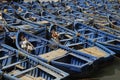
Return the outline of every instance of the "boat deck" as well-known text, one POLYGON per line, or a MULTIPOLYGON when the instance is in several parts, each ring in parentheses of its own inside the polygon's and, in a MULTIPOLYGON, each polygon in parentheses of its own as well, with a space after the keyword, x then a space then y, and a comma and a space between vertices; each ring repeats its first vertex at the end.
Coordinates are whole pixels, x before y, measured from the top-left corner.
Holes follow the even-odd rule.
POLYGON ((101 49, 97 47, 88 47, 90 48, 81 49, 78 51, 84 52, 88 54, 92 55, 99 58, 99 57, 103 57, 107 56, 106 52, 101 49))
POLYGON ((49 61, 50 61, 58 57, 65 55, 67 52, 67 51, 60 49, 58 49, 44 54, 42 55, 38 55, 41 57, 49 61))

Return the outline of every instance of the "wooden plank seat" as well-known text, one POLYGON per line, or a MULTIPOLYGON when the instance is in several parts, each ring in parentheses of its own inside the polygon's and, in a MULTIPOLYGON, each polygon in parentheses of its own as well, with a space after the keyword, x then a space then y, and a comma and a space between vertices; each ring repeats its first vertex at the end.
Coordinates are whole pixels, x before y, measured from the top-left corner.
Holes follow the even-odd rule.
MULTIPOLYGON (((34 77, 28 74, 24 75, 23 75, 19 77, 21 80, 46 80, 41 77, 34 77)), ((15 74, 21 71, 15 70, 10 73, 15 74)))
POLYGON ((49 61, 53 60, 55 58, 65 55, 67 52, 66 51, 61 49, 58 49, 53 51, 40 55, 39 56, 49 61))
POLYGON ((42 66, 38 65, 37 68, 41 70, 43 70, 43 72, 48 72, 48 75, 50 72, 50 75, 60 77, 62 76, 57 74, 56 73, 48 68, 46 68, 42 66))
POLYGON ((26 29, 34 28, 32 26, 28 25, 21 25, 16 27, 26 29))
POLYGON ((20 72, 19 70, 14 70, 9 73, 9 74, 14 75, 20 72))
POLYGON ((35 77, 28 75, 23 75, 25 76, 21 76, 20 79, 23 80, 46 80, 41 77, 35 77))
POLYGON ((97 47, 91 47, 87 48, 81 49, 79 51, 89 54, 95 56, 99 58, 99 57, 103 57, 107 56, 106 52, 101 49, 97 47))
POLYGON ((47 24, 49 22, 47 21, 43 20, 45 21, 38 21, 35 23, 42 24, 47 24))
POLYGON ((19 65, 15 65, 16 67, 22 70, 25 69, 25 68, 19 65))
POLYGON ((37 79, 33 79, 35 78, 29 75, 23 75, 25 76, 21 76, 20 79, 23 80, 35 80, 37 79))
POLYGON ((64 35, 70 39, 74 38, 73 37, 67 34, 64 35))

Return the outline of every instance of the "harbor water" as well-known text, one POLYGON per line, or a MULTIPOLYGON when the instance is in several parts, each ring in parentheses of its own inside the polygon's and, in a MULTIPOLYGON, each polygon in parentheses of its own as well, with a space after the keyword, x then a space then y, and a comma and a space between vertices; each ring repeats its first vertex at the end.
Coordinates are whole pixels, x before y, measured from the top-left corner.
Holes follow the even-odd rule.
MULTIPOLYGON (((120 80, 120 58, 116 57, 113 62, 112 62, 108 65, 101 69, 97 71, 93 74, 92 73, 91 78, 79 79, 76 80, 120 80)), ((102 65, 102 64, 101 63, 101 65, 102 65)))

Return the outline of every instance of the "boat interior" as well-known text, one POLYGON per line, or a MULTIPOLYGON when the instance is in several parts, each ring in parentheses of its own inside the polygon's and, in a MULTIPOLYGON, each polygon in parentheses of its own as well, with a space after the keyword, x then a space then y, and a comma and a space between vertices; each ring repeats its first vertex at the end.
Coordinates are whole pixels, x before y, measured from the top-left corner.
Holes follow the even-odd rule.
POLYGON ((54 76, 57 76, 53 74, 55 73, 41 65, 37 65, 37 63, 29 59, 24 59, 26 60, 15 62, 17 63, 12 64, 9 66, 7 66, 1 70, 8 74, 12 76, 14 76, 22 80, 27 80, 25 79, 32 80, 52 80, 57 78, 54 76), (51 72, 51 74, 48 73, 51 72))
POLYGON ((115 39, 117 40, 112 40, 107 42, 107 44, 116 45, 116 46, 120 46, 120 40, 115 39))
POLYGON ((94 56, 99 58, 100 57, 104 57, 108 56, 108 53, 106 52, 101 48, 97 46, 92 46, 92 44, 88 43, 86 42, 88 41, 84 42, 81 40, 83 39, 79 40, 81 39, 76 39, 76 42, 75 40, 67 42, 66 46, 67 46, 72 49, 73 49, 86 53, 94 56), (73 41, 74 41, 74 42, 73 43, 73 41))
MULTIPOLYGON (((67 65, 65 66, 69 69, 72 69, 72 67, 75 67, 76 71, 79 71, 77 72, 82 71, 80 68, 80 67, 83 68, 87 65, 90 64, 90 61, 84 60, 86 59, 81 58, 76 55, 70 53, 70 54, 65 55, 58 58, 55 58, 51 63, 52 65, 56 64, 60 64, 57 66, 67 65)), ((64 68, 64 67, 63 66, 63 68, 64 68)))

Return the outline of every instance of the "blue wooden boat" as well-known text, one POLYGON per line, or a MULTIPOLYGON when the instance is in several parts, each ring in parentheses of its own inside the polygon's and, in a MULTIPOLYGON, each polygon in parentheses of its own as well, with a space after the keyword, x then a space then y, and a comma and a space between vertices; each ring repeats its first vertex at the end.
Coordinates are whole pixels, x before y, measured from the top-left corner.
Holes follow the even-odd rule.
MULTIPOLYGON (((115 53, 105 47, 101 45, 96 43, 95 45, 93 42, 85 40, 84 38, 80 37, 78 38, 76 40, 76 38, 69 40, 65 42, 67 44, 63 45, 58 45, 64 48, 69 51, 73 51, 75 53, 81 53, 90 55, 97 58, 96 59, 93 63, 92 63, 94 67, 95 70, 100 69, 98 68, 102 67, 107 64, 114 59, 113 56, 115 53)), ((67 55, 60 57, 55 59, 51 61, 51 64, 61 69, 64 69, 65 67, 69 68, 70 67, 66 64, 70 63, 74 63, 72 64, 78 65, 82 63, 76 62, 76 59, 72 58, 74 57, 69 56, 65 56, 67 55), (69 61, 69 59, 72 59, 72 61, 70 62, 69 61)), ((72 68, 75 69, 77 71, 78 71, 80 70, 76 68, 72 68)), ((72 76, 74 74, 73 72, 72 76)), ((67 71, 66 69, 65 71, 67 71)), ((77 74, 76 76, 78 76, 77 74)), ((84 71, 83 72, 84 74, 84 71)))
POLYGON ((76 37, 75 33, 70 30, 67 29, 63 27, 52 24, 48 27, 45 27, 40 30, 40 34, 39 32, 37 36, 42 37, 46 39, 51 41, 56 42, 53 38, 52 35, 52 30, 53 30, 58 33, 56 34, 59 34, 59 43, 64 44, 64 41, 70 40, 75 37, 76 37))
MULTIPOLYGON (((29 9, 25 8, 30 6, 29 5, 27 6, 26 4, 26 7, 22 5, 24 5, 24 2, 23 4, 15 3, 14 1, 14 6, 16 6, 20 8, 21 6, 21 9, 25 10, 24 9, 26 10, 20 13, 19 14, 16 8, 16 14, 18 17, 19 18, 32 24, 39 25, 44 25, 49 22, 48 21, 48 20, 51 21, 53 20, 55 16, 49 14, 49 12, 43 11, 42 10, 39 16, 36 9, 36 12, 35 10, 31 8, 32 9, 29 9)), ((40 9, 40 8, 41 7, 37 8, 40 9)), ((36 3, 36 5, 37 5, 37 4, 36 3)), ((33 5, 33 7, 34 7, 34 6, 33 5)))
POLYGON ((97 42, 101 43, 101 44, 106 46, 112 50, 113 50, 117 53, 119 53, 119 49, 118 51, 119 47, 119 42, 120 38, 114 35, 106 33, 106 32, 101 31, 94 28, 90 28, 92 27, 79 23, 76 23, 75 26, 74 31, 80 33, 81 36, 83 36, 88 39, 94 41, 92 42, 97 42), (115 44, 110 44, 113 42, 114 43, 115 41, 115 44))
POLYGON ((35 57, 45 62, 50 63, 50 64, 59 68, 71 74, 75 74, 74 77, 76 74, 74 73, 79 73, 78 75, 85 76, 83 77, 88 76, 89 73, 94 71, 95 67, 93 69, 92 62, 93 64, 95 60, 96 61, 97 58, 94 56, 80 52, 79 52, 75 50, 69 49, 71 48, 63 47, 59 46, 54 43, 49 42, 46 40, 42 38, 39 38, 31 34, 29 34, 23 31, 19 31, 17 34, 16 39, 16 45, 18 49, 25 53, 35 57), (23 34, 27 39, 34 47, 35 48, 31 51, 30 51, 23 49, 21 45, 20 44, 21 40, 20 38, 23 34), (63 61, 58 61, 55 59, 60 59, 63 61), (91 68, 90 69, 90 70, 87 69, 91 68), (58 66, 59 65, 61 66, 58 66))
MULTIPOLYGON (((27 12, 32 12, 35 13, 35 16, 36 14, 39 14, 39 10, 37 11, 37 9, 39 9, 42 8, 40 7, 37 2, 34 3, 34 2, 33 3, 28 3, 28 4, 31 4, 31 5, 26 5, 25 7, 23 2, 23 4, 16 3, 14 2, 14 6, 21 7, 21 9, 26 10, 23 12, 22 13, 18 13, 17 8, 16 11, 18 15, 20 15, 20 16, 24 16, 25 13, 27 13, 27 12), (27 7, 31 7, 31 9, 27 9, 27 7), (33 6, 31 6, 33 4, 33 6), (35 10, 34 8, 36 8, 35 10), (34 6, 34 5, 36 5, 34 6), (37 7, 36 7, 37 6, 37 7)), ((49 15, 49 12, 46 12, 42 10, 40 13, 40 16, 44 16, 44 17, 49 15)), ((26 3, 27 4, 27 3, 26 3)))
MULTIPOLYGON (((60 5, 56 5, 57 4, 57 2, 54 3, 54 2, 50 3, 48 5, 46 5, 45 11, 48 12, 50 16, 52 16, 53 17, 53 19, 51 19, 52 22, 60 25, 68 25, 70 21, 69 19, 67 19, 65 16, 63 16, 64 13, 67 13, 68 16, 70 13, 66 11, 66 12, 65 12, 65 7, 62 6, 60 5), (56 16, 55 19, 54 16, 56 16), (54 7, 56 7, 54 8, 54 7), (62 14, 62 15, 61 15, 62 14), (53 20, 54 19, 54 20, 53 20)), ((71 17, 69 16, 69 17, 71 17)), ((49 18, 48 18, 49 19, 49 18)))
POLYGON ((43 62, 33 57, 23 53, 23 52, 17 50, 5 44, 1 44, 2 48, 0 50, 1 55, 0 56, 1 67, 0 68, 0 75, 1 75, 3 79, 1 80, 27 80, 25 79, 32 80, 64 80, 69 74, 58 69, 43 62))
POLYGON ((36 1, 31 1, 33 2, 26 2, 28 3, 23 2, 22 5, 24 6, 24 4, 28 4, 29 5, 25 5, 25 7, 30 7, 29 10, 31 10, 35 12, 36 14, 40 14, 41 13, 43 9, 41 5, 36 1), (40 13, 40 11, 41 11, 41 12, 40 13))
POLYGON ((120 34, 119 30, 114 29, 109 27, 110 26, 102 26, 96 25, 98 26, 94 27, 95 28, 103 31, 116 36, 119 37, 120 37, 120 34))
POLYGON ((103 46, 99 44, 94 44, 95 43, 89 40, 86 39, 86 38, 83 38, 83 37, 76 37, 70 40, 66 40, 64 46, 70 47, 68 47, 79 51, 87 53, 96 57, 95 57, 100 58, 100 57, 103 57, 106 58, 106 57, 109 57, 109 56, 114 55, 114 52, 111 51, 103 46), (105 54, 103 56, 98 56, 98 55, 105 54), (98 52, 97 51, 96 52, 94 52, 94 50, 98 50, 98 52), (103 53, 101 52, 99 53, 99 51, 103 51, 103 53), (92 52, 92 48, 93 48, 93 52, 92 52), (97 55, 96 52, 99 54, 97 55), (89 50, 87 51, 87 49, 89 50), (89 49, 90 49, 90 50, 89 49), (106 55, 106 56, 105 56, 106 55))
POLYGON ((39 24, 44 25, 48 23, 48 22, 44 17, 40 17, 40 16, 35 14, 31 12, 28 12, 23 15, 25 16, 21 16, 24 20, 30 23, 39 24))
POLYGON ((10 15, 13 16, 15 11, 10 5, 6 4, 4 6, 3 4, 1 10, 5 13, 10 15))
MULTIPOLYGON (((48 21, 47 21, 54 22, 54 23, 59 24, 59 25, 62 24, 63 25, 65 24, 67 25, 69 23, 69 20, 66 19, 67 18, 59 17, 55 15, 57 14, 57 12, 60 12, 58 11, 56 12, 56 10, 50 10, 50 9, 46 9, 44 10, 42 9, 42 10, 40 10, 42 12, 34 11, 38 9, 41 9, 41 7, 40 4, 38 2, 34 2, 30 4, 36 5, 31 8, 30 11, 34 12, 35 14, 32 13, 32 14, 30 13, 31 15, 33 15, 34 18, 36 18, 36 19, 39 18, 39 21, 42 18, 48 21), (53 11, 53 12, 50 12, 50 11, 53 11), (36 9, 33 8, 35 7, 36 9), (36 15, 36 14, 38 14, 36 15), (35 16, 37 16, 35 17, 35 16)), ((26 21, 25 16, 23 16, 26 21)), ((27 8, 29 5, 26 5, 27 8)), ((24 3, 20 5, 24 5, 24 3)), ((53 7, 52 9, 54 9, 53 7)), ((28 13, 26 13, 28 15, 28 13)), ((31 17, 30 18, 31 18, 31 17)))
MULTIPOLYGON (((118 36, 119 38, 120 34, 119 30, 115 29, 111 27, 109 21, 108 23, 108 18, 105 16, 100 15, 98 16, 94 16, 94 18, 88 22, 90 23, 86 24, 88 25, 95 28, 103 31, 117 36, 118 36)), ((72 27, 73 27, 73 26, 72 25, 72 27)))
POLYGON ((58 32, 60 34, 59 32, 63 33, 62 32, 62 31, 65 32, 65 36, 67 32, 69 32, 69 36, 72 38, 66 39, 62 38, 60 41, 60 45, 66 46, 69 47, 68 50, 70 48, 76 50, 74 51, 79 53, 79 51, 92 55, 92 56, 97 57, 98 61, 99 59, 102 60, 103 60, 103 62, 107 61, 108 58, 109 60, 111 56, 115 54, 115 53, 111 51, 103 46, 99 44, 93 44, 95 43, 86 39, 87 38, 79 37, 82 35, 78 35, 77 37, 76 33, 73 32, 62 27, 58 27, 57 25, 56 32, 58 32), (92 50, 91 50, 93 48, 93 51, 96 50, 100 51, 98 50, 103 51, 103 53, 95 51, 96 52, 91 52, 92 50), (97 56, 100 55, 101 55, 103 56, 97 56), (89 51, 86 50, 87 48, 88 50, 89 51), (98 53, 98 55, 96 54, 98 53), (105 54, 103 55, 101 54, 105 54), (90 51, 89 50, 90 48, 90 51), (84 51, 85 49, 85 52, 84 51))
MULTIPOLYGON (((56 12, 59 10, 61 10, 59 9, 63 7, 61 5, 58 9, 58 5, 50 3, 49 4, 45 6, 45 10, 46 10, 52 14, 56 15, 56 16, 60 14, 56 12)), ((43 5, 43 4, 42 3, 42 5, 43 5)))
POLYGON ((109 15, 108 20, 111 25, 111 27, 117 30, 120 30, 120 19, 119 21, 120 17, 116 15, 117 16, 113 15, 111 16, 110 17, 109 15))
MULTIPOLYGON (((33 5, 31 7, 32 8, 28 10, 31 11, 38 15, 43 17, 44 15, 44 18, 53 17, 53 18, 56 17, 52 14, 49 13, 52 13, 44 9, 43 9, 42 5, 44 4, 40 4, 36 1, 34 1, 29 4, 33 5)), ((29 5, 24 6, 26 7, 30 7, 31 6, 29 5)), ((23 7, 24 3, 21 4, 23 7)), ((25 3, 27 4, 28 4, 30 3, 25 3)), ((53 7, 52 9, 54 9, 53 7)))
POLYGON ((42 6, 43 8, 47 8, 47 6, 50 6, 51 8, 49 0, 48 2, 42 2, 38 1, 42 4, 44 4, 42 6))
POLYGON ((110 40, 105 42, 98 42, 101 44, 107 47, 117 53, 117 54, 115 55, 120 56, 119 52, 120 54, 120 39, 112 39, 114 40, 110 40))
POLYGON ((42 25, 36 24, 32 23, 34 24, 24 21, 20 20, 21 19, 14 18, 4 13, 2 13, 2 15, 5 21, 6 26, 10 32, 11 31, 24 30, 31 33, 35 33, 38 32, 41 27, 44 27, 42 25))
POLYGON ((23 13, 25 13, 29 10, 27 8, 19 4, 19 3, 14 2, 11 4, 14 9, 15 11, 16 9, 16 13, 22 16, 25 14, 23 13))
POLYGON ((75 23, 73 29, 74 31, 80 33, 80 35, 81 35, 88 38, 89 39, 94 39, 98 37, 98 38, 101 37, 106 37, 107 38, 106 41, 109 40, 114 39, 118 39, 116 36, 108 34, 108 33, 98 30, 89 26, 85 25, 81 23, 75 23), (94 36, 90 37, 90 35, 95 35, 96 33, 96 36, 94 36), (93 33, 94 34, 92 34, 92 33, 93 33))
POLYGON ((18 4, 21 4, 25 7, 30 10, 31 9, 33 5, 32 2, 27 2, 23 1, 24 2, 18 4))

